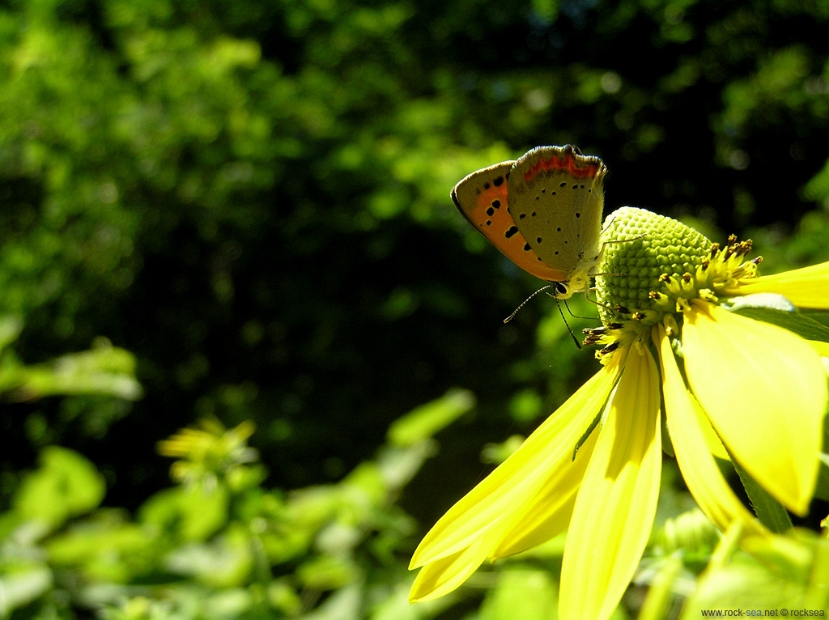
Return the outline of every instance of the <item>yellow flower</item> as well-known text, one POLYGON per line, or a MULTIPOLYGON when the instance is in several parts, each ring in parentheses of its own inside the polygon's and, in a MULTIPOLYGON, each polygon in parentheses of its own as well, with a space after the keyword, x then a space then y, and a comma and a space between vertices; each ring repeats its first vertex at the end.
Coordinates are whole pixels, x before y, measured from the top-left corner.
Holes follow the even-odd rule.
POLYGON ((598 355, 603 367, 528 438, 522 446, 454 506, 429 531, 413 555, 410 569, 422 567, 411 590, 410 601, 438 598, 460 586, 483 562, 524 551, 568 530, 562 563, 559 612, 561 619, 606 619, 612 614, 632 578, 648 540, 655 513, 660 484, 663 414, 676 458, 688 488, 707 517, 723 531, 738 520, 747 536, 765 536, 769 531, 749 513, 725 481, 714 457, 733 460, 773 497, 794 513, 805 514, 816 484, 827 391, 826 373, 818 351, 825 343, 813 343, 784 328, 730 311, 724 304, 747 294, 766 293, 780 294, 799 307, 829 309, 829 263, 773 276, 757 277, 758 259, 744 261, 752 245, 731 239, 724 250, 678 222, 639 209, 623 208, 610 215, 603 231, 604 251, 596 283, 603 326, 589 331, 586 343, 604 345, 598 355))
POLYGON ((249 420, 244 421, 235 428, 228 430, 215 418, 205 418, 200 421, 199 428, 184 428, 174 435, 157 443, 157 452, 163 456, 180 458, 171 465, 171 476, 175 481, 193 484, 202 484, 206 490, 213 490, 219 481, 242 465, 256 461, 258 457, 257 451, 247 445, 247 441, 255 431, 255 425, 249 420))

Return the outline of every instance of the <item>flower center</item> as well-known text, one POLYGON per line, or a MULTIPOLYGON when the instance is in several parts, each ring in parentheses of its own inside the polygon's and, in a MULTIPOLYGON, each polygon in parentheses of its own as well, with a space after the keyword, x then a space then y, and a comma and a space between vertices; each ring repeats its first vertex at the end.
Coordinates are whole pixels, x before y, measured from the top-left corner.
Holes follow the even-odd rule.
POLYGON ((701 299, 717 304, 724 289, 733 289, 741 280, 755 277, 761 258, 743 261, 752 247, 751 241, 738 242, 735 236, 730 237, 725 248, 711 242, 699 232, 675 220, 640 209, 624 207, 607 217, 602 235, 603 253, 596 275, 597 302, 603 327, 587 330, 586 344, 605 345, 598 354, 600 358, 616 349, 646 340, 649 328, 659 322, 664 322, 670 333, 678 334, 682 320, 681 314, 689 308, 691 299, 701 299))

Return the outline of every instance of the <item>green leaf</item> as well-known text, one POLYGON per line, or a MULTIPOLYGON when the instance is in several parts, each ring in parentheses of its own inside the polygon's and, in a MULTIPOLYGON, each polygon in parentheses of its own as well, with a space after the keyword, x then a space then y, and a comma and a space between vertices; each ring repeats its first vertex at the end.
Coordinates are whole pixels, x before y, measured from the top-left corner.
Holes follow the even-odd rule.
POLYGON ((66 531, 50 539, 46 545, 50 560, 53 564, 62 568, 81 569, 87 579, 119 583, 127 582, 136 575, 144 573, 157 562, 157 555, 160 551, 159 545, 153 544, 158 540, 157 531, 131 523, 122 521, 122 515, 99 511, 93 519, 86 520, 73 526, 66 531))
POLYGON ((5 315, 0 317, 0 351, 4 350, 13 342, 17 339, 23 327, 23 321, 18 315, 5 315))
POLYGON ((808 340, 813 340, 829 342, 829 328, 818 322, 802 314, 791 312, 787 312, 769 308, 746 307, 735 310, 737 314, 776 325, 784 328, 795 333, 808 340))
POLYGON ((388 432, 388 438, 392 445, 404 447, 430 437, 447 426, 472 408, 475 403, 474 395, 467 390, 455 389, 446 393, 443 397, 418 407, 392 424, 388 432))
POLYGON ((128 400, 137 400, 142 395, 142 388, 134 376, 136 362, 133 354, 123 349, 113 346, 104 339, 99 339, 91 350, 64 355, 48 363, 24 368, 20 373, 22 384, 19 389, 22 398, 26 400, 61 394, 105 394, 128 400))
POLYGON ((339 589, 330 596, 318 607, 306 615, 302 616, 302 620, 336 620, 360 618, 364 593, 362 583, 353 583, 339 589))
POLYGON ((557 585, 548 571, 518 567, 509 567, 500 572, 497 585, 488 595, 481 609, 480 620, 512 620, 518 617, 522 620, 547 620, 557 617, 558 593, 557 585))
POLYGON ((813 532, 799 531, 793 536, 755 537, 741 542, 741 550, 737 551, 725 561, 713 560, 708 569, 699 579, 696 589, 686 603, 681 619, 688 620, 701 617, 701 609, 765 609, 802 608, 825 609, 819 604, 825 604, 825 587, 813 582, 813 575, 826 575, 822 555, 814 552, 824 550, 813 532), (810 592, 814 585, 824 592, 810 592), (807 595, 814 608, 807 604, 807 595))
POLYGON ((777 533, 787 532, 793 528, 789 515, 783 506, 752 478, 740 465, 736 460, 732 458, 732 463, 741 481, 757 517, 771 531, 777 533))
POLYGON ((253 559, 250 539, 243 527, 237 525, 208 543, 194 543, 185 545, 174 550, 165 559, 166 568, 177 574, 193 577, 207 585, 216 588, 224 588, 240 586, 246 582, 253 566, 253 559))
POLYGON ((31 566, 17 572, 7 573, 0 577, 0 616, 7 617, 10 612, 35 600, 52 587, 52 572, 47 566, 31 566))
POLYGON ((151 523, 159 526, 164 530, 186 541, 201 541, 206 539, 226 523, 228 515, 228 492, 222 485, 210 491, 206 491, 199 487, 178 487, 161 491, 153 496, 142 505, 139 511, 139 520, 145 523, 151 523))
POLYGON ((93 464, 80 454, 64 448, 53 446, 44 449, 40 456, 40 469, 26 476, 14 500, 14 510, 23 519, 43 521, 56 528, 68 518, 88 512, 98 506, 105 493, 105 482, 93 464))
MULTIPOLYGON (((816 487, 814 493, 814 497, 828 501, 829 501, 829 454, 821 453, 820 456, 820 462, 816 487)), ((826 433, 824 433, 824 446, 827 446, 826 439, 826 433)))
POLYGON ((338 557, 331 555, 326 555, 311 558, 299 566, 296 571, 296 578, 307 588, 322 590, 335 590, 357 581, 360 576, 360 571, 357 565, 347 557, 338 557))

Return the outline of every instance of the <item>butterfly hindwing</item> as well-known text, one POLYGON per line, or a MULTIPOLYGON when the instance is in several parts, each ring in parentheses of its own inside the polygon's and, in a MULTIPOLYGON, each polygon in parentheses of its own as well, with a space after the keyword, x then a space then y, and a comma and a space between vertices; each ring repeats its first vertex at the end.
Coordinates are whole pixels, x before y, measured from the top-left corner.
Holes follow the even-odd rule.
POLYGON ((607 169, 597 157, 583 156, 574 146, 563 147, 539 147, 527 153, 516 162, 509 180, 510 212, 517 226, 533 249, 546 264, 562 268, 569 280, 576 271, 591 269, 599 256, 603 194, 602 182, 607 169))

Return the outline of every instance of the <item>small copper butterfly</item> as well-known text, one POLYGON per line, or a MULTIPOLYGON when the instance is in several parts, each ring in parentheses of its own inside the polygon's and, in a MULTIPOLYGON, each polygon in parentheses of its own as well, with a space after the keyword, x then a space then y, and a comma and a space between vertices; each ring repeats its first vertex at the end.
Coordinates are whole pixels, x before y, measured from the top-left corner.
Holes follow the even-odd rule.
POLYGON ((468 175, 452 189, 451 198, 464 217, 507 257, 527 272, 553 284, 554 297, 566 300, 575 293, 588 290, 591 272, 598 263, 601 252, 600 238, 603 203, 603 179, 608 169, 598 157, 583 155, 576 146, 537 147, 516 160, 499 163, 468 175))

